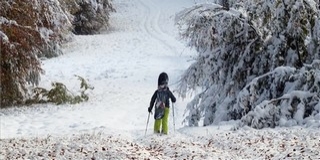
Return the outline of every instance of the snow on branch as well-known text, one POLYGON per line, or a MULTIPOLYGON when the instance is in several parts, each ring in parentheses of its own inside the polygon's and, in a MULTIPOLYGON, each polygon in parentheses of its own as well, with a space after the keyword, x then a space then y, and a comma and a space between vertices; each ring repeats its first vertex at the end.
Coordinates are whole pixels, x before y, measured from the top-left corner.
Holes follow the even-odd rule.
POLYGON ((282 126, 302 125, 309 124, 310 121, 305 119, 306 118, 320 120, 320 111, 318 106, 320 105, 320 71, 319 64, 318 59, 317 61, 298 70, 288 67, 277 68, 273 71, 255 79, 244 88, 239 94, 237 98, 237 102, 238 106, 233 109, 237 110, 241 110, 245 116, 242 119, 242 125, 248 125, 255 128, 274 127, 279 125, 282 126))

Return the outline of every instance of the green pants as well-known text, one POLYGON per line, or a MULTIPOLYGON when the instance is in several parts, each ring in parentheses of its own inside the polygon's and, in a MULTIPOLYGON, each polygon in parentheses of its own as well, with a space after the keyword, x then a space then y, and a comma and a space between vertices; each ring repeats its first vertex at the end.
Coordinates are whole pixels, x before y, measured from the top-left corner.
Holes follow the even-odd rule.
POLYGON ((167 107, 165 107, 164 117, 161 119, 155 120, 154 127, 154 131, 155 133, 159 133, 168 134, 168 124, 169 112, 169 108, 167 107), (161 128, 162 126, 162 130, 161 128))

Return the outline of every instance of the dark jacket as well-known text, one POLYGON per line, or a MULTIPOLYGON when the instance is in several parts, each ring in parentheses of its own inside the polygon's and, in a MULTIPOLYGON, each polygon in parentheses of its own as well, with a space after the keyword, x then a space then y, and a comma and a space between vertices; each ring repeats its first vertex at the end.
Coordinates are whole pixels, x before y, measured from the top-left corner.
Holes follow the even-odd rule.
MULTIPOLYGON (((174 104, 176 101, 176 99, 172 92, 170 91, 168 87, 167 88, 165 92, 166 93, 165 106, 165 107, 169 108, 170 106, 169 99, 169 97, 174 104)), ((148 106, 152 109, 156 101, 157 95, 158 90, 156 90, 153 95, 151 99, 150 106, 148 106)))

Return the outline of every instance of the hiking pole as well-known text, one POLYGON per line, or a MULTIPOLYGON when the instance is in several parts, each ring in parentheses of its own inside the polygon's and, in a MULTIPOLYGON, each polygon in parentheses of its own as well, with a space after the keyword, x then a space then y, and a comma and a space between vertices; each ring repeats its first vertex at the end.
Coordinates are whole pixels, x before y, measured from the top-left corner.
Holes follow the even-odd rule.
POLYGON ((174 103, 172 103, 173 116, 173 120, 174 130, 175 133, 175 123, 174 110, 174 103))
POLYGON ((148 126, 150 115, 151 112, 149 112, 147 122, 145 133, 145 137, 146 135, 148 126))

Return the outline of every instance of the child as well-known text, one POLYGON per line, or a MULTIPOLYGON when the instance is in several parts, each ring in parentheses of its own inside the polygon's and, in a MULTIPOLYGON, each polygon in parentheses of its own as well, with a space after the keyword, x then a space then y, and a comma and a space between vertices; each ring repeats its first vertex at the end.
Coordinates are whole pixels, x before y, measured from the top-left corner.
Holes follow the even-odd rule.
POLYGON ((169 102, 169 98, 171 99, 172 103, 176 102, 176 98, 175 97, 169 89, 168 86, 168 75, 164 72, 163 72, 159 75, 158 82, 158 88, 153 95, 151 99, 150 105, 148 109, 149 114, 151 112, 154 105, 155 105, 155 112, 154 117, 155 121, 154 126, 154 131, 155 133, 159 133, 168 134, 168 121, 170 104, 169 102))

